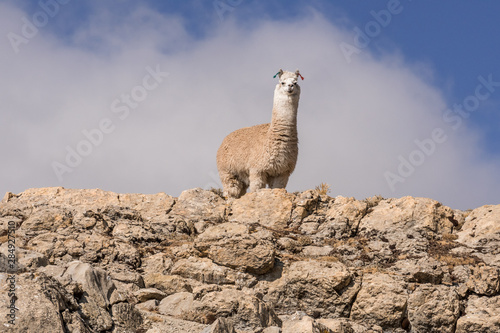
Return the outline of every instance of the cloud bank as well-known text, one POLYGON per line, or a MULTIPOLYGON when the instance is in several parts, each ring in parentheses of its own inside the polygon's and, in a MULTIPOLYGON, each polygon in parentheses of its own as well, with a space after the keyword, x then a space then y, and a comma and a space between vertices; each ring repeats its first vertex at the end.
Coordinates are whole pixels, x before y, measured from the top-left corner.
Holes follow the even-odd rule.
MULTIPOLYGON (((432 70, 420 64, 409 63, 398 53, 374 57, 367 48, 347 61, 340 45, 354 42, 355 36, 337 27, 314 11, 293 22, 261 20, 245 25, 229 18, 215 26, 202 38, 193 36, 187 31, 182 17, 161 15, 147 7, 139 6, 118 16, 104 5, 96 5, 88 20, 63 38, 49 29, 50 22, 16 51, 10 38, 2 38, 0 97, 2 103, 0 137, 3 148, 3 162, 0 166, 0 191, 20 192, 29 187, 60 186, 71 188, 98 188, 119 192, 166 193, 177 196, 187 188, 219 186, 215 158, 216 151, 224 136, 236 129, 270 121, 275 74, 279 68, 294 70, 298 68, 304 76, 299 112, 299 161, 287 187, 288 191, 311 189, 323 182, 331 185, 331 195, 366 197, 379 194, 387 198, 407 195, 431 197, 455 208, 465 209, 495 202, 500 195, 499 161, 486 157, 480 147, 481 133, 467 124, 467 118, 452 108, 440 88, 432 84, 432 70)), ((23 17, 32 20, 32 14, 4 3, 0 7, 0 29, 6 35, 11 31, 23 37, 23 17)), ((478 72, 481 96, 500 93, 500 87, 484 84, 490 78, 478 72)), ((59 19, 66 15, 61 4, 59 19)), ((462 104, 473 103, 465 95, 462 104)))

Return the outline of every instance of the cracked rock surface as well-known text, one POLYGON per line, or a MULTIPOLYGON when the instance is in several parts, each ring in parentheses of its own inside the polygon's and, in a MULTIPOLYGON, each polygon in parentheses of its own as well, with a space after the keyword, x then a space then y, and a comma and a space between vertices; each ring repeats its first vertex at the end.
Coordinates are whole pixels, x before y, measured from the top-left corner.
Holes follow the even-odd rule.
POLYGON ((384 199, 378 196, 361 200, 323 195, 314 190, 297 193, 267 189, 245 195, 239 199, 224 199, 217 192, 198 188, 184 191, 178 198, 163 194, 120 194, 98 190, 83 190, 58 188, 29 189, 19 194, 7 193, 0 206, 0 331, 13 332, 89 333, 93 332, 136 333, 222 333, 439 332, 500 332, 500 205, 484 206, 468 211, 455 210, 431 199, 410 197, 384 199), (16 310, 6 307, 14 301, 16 310))

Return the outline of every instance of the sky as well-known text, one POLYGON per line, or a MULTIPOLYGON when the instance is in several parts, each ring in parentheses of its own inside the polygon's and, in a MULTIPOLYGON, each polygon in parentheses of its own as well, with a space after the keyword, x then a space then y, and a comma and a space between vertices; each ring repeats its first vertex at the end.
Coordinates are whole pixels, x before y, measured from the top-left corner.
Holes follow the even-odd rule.
POLYGON ((374 1, 285 1, 228 0, 144 1, 0 0, 0 142, 1 146, 0 193, 18 193, 34 187, 99 188, 120 193, 166 193, 177 197, 184 189, 221 187, 214 158, 224 136, 239 128, 270 122, 273 94, 277 79, 272 77, 281 68, 303 74, 298 115, 299 159, 286 189, 290 192, 312 189, 324 182, 331 186, 329 195, 362 198, 379 195, 386 198, 408 196, 429 197, 455 209, 471 209, 487 204, 500 204, 500 45, 499 2, 487 1, 446 0, 438 2, 402 0, 374 1))

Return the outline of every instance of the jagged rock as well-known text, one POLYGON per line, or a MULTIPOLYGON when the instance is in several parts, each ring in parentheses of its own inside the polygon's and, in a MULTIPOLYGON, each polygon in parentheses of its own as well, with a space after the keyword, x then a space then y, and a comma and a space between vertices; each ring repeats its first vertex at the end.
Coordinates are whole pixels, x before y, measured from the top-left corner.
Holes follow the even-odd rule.
POLYGON ((388 328, 400 328, 407 306, 408 292, 405 286, 405 282, 399 277, 383 273, 374 273, 363 276, 363 280, 361 288, 352 307, 350 315, 350 319, 368 325, 378 325, 385 329, 388 328))
POLYGON ((274 247, 271 241, 273 237, 271 233, 263 230, 251 234, 249 225, 231 222, 228 222, 210 227, 195 239, 194 247, 208 257, 217 264, 239 270, 257 274, 263 274, 273 269, 275 256, 274 247))
POLYGON ((191 292, 193 288, 190 280, 185 279, 181 277, 173 275, 166 275, 159 273, 152 273, 145 276, 144 280, 146 288, 155 288, 163 292, 167 295, 174 294, 180 292, 191 292))
POLYGON ((472 253, 477 256, 490 265, 500 267, 500 223, 497 222, 500 220, 500 205, 493 206, 487 205, 475 209, 466 217, 465 222, 461 229, 457 234, 458 237, 457 242, 461 243, 476 250, 472 253))
POLYGON ((481 297, 473 295, 469 297, 465 310, 464 315, 458 319, 455 333, 467 333, 471 332, 480 333, 500 332, 500 296, 488 297, 481 297))
POLYGON ((252 275, 235 271, 229 268, 217 265, 207 258, 201 258, 189 257, 191 258, 178 260, 171 269, 171 274, 194 279, 204 283, 221 285, 219 284, 231 284, 233 285, 250 287, 256 283, 256 279, 252 275))
POLYGON ((229 217, 229 221, 249 224, 254 223, 258 223, 266 227, 274 229, 283 229, 287 227, 291 220, 293 204, 293 196, 282 189, 263 189, 256 192, 247 194, 240 198, 233 201, 231 207, 231 214, 229 217))
POLYGON ((90 297, 102 308, 106 308, 110 305, 109 300, 112 293, 116 287, 106 272, 99 268, 94 268, 89 264, 76 261, 69 264, 62 278, 68 277, 71 282, 69 283, 77 283, 85 294, 84 297, 90 297))
POLYGON ((254 296, 241 291, 229 289, 208 293, 199 300, 195 300, 192 304, 192 309, 183 311, 181 318, 188 320, 192 320, 203 323, 210 323, 221 317, 230 317, 236 329, 243 329, 247 327, 258 328, 272 326, 281 326, 281 321, 271 308, 265 302, 254 296))
POLYGON ((229 320, 225 318, 218 318, 212 325, 211 327, 206 329, 202 332, 200 333, 236 333, 233 323, 229 320))
POLYGON ((459 297, 454 287, 450 287, 442 285, 421 284, 409 297, 408 302, 408 318, 413 329, 417 332, 423 332, 436 333, 441 332, 445 333, 447 332, 454 333, 455 324, 458 318, 460 310, 459 307, 459 297))
POLYGON ((144 288, 137 290, 134 294, 134 295, 138 300, 140 302, 145 302, 152 299, 157 300, 161 300, 166 297, 167 297, 167 294, 155 288, 144 288))
POLYGON ((187 190, 182 192, 176 202, 170 214, 189 221, 201 221, 220 222, 223 220, 225 208, 225 202, 220 196, 211 191, 200 189, 202 188, 194 188, 196 189, 187 190))
POLYGON ((77 308, 76 302, 72 296, 55 280, 43 274, 36 275, 32 273, 14 274, 0 273, 0 301, 2 305, 0 308, 0 318, 2 318, 2 326, 10 330, 17 332, 64 333, 64 324, 61 319, 59 313, 65 310, 75 311, 77 308))
POLYGON ((389 199, 380 201, 371 211, 364 216, 359 224, 359 235, 372 239, 377 238, 388 243, 396 250, 409 255, 417 256, 421 256, 428 246, 428 240, 432 238, 438 233, 444 233, 451 234, 455 229, 460 228, 461 214, 445 206, 434 200, 423 198, 404 197, 399 199, 389 199))
POLYGON ((159 307, 159 311, 161 314, 168 315, 180 318, 183 318, 184 313, 191 311, 193 307, 194 297, 192 293, 186 292, 180 292, 166 297, 160 302, 159 307))
POLYGON ((273 283, 269 289, 269 293, 265 299, 271 303, 275 308, 288 313, 295 311, 297 309, 306 309, 317 312, 324 315, 333 314, 336 316, 341 316, 347 314, 350 308, 351 303, 359 289, 359 284, 354 281, 354 277, 349 271, 346 266, 339 262, 323 262, 315 260, 294 262, 284 270, 282 278, 273 283))
POLYGON ((317 322, 312 318, 307 316, 303 316, 300 320, 288 320, 283 322, 282 331, 284 333, 335 333, 334 331, 323 325, 317 322))
POLYGON ((123 302, 112 305, 111 311, 113 322, 115 326, 115 330, 119 328, 118 332, 125 333, 135 333, 142 326, 143 320, 141 313, 132 305, 128 303, 123 302))
MULTIPOLYGON (((253 332, 273 333, 286 332, 287 325, 305 323, 309 330, 356 333, 454 332, 499 332, 500 254, 500 205, 480 207, 471 211, 463 212, 446 207, 431 199, 406 197, 398 199, 384 199, 378 196, 362 200, 340 196, 333 198, 313 190, 292 194, 282 190, 265 190, 247 194, 241 198, 225 200, 214 191, 196 189, 184 191, 178 199, 164 194, 119 194, 98 190, 76 190, 59 188, 28 189, 20 194, 7 193, 0 203, 0 272, 14 273, 16 280, 17 314, 16 325, 21 331, 90 333, 99 332, 198 333, 215 329, 229 330, 232 324, 236 333, 253 332), (11 237, 15 230, 15 248, 8 241, 11 237), (9 263, 15 253, 15 266, 9 263), (285 323, 282 331, 280 317, 285 323)), ((10 303, 6 274, 0 273, 0 303, 10 303)), ((10 309, 2 307, 0 315, 5 317, 10 309)))
POLYGON ((334 237, 338 239, 351 236, 357 229, 362 218, 366 215, 368 208, 367 203, 350 198, 346 198, 341 196, 335 198, 334 202, 326 213, 325 219, 328 221, 320 227, 319 234, 328 237, 334 237))

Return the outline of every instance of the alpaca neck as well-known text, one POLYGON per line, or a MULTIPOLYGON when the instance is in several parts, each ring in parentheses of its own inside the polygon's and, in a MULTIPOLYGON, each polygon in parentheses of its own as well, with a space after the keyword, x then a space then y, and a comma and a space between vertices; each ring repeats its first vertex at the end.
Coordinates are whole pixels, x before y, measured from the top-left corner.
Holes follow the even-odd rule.
POLYGON ((299 98, 299 95, 290 96, 290 95, 282 93, 277 90, 274 96, 273 109, 270 130, 270 138, 271 142, 276 139, 280 141, 289 141, 293 143, 297 143, 297 114, 299 98))

